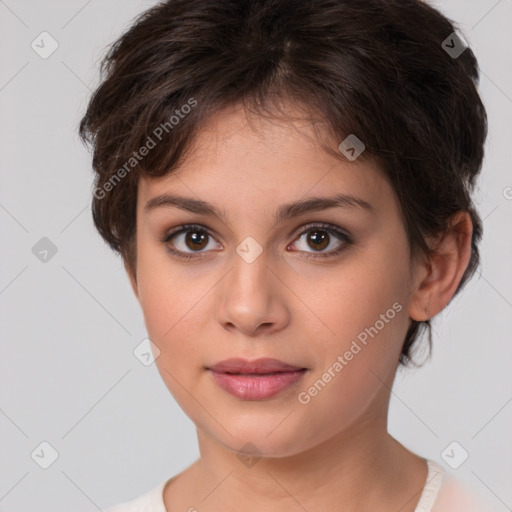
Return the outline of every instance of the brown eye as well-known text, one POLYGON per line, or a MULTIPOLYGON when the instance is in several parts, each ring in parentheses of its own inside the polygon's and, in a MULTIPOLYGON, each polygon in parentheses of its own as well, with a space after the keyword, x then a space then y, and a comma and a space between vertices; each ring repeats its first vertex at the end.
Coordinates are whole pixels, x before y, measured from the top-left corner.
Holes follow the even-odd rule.
POLYGON ((163 241, 167 246, 168 251, 177 256, 187 259, 195 256, 195 252, 199 256, 206 252, 205 249, 215 249, 221 247, 215 240, 208 230, 199 226, 187 225, 176 231, 165 236, 163 241))
POLYGON ((329 244, 330 236, 327 231, 323 230, 316 229, 308 232, 309 234, 307 237, 307 242, 309 246, 316 250, 322 250, 326 248, 329 244))
POLYGON ((296 240, 292 245, 296 247, 295 251, 305 253, 304 257, 313 259, 318 258, 326 258, 335 256, 345 250, 352 242, 351 238, 346 234, 337 228, 328 224, 324 225, 309 225, 301 232, 296 240))
POLYGON ((184 242, 188 248, 195 250, 199 250, 204 248, 207 244, 207 240, 209 236, 205 231, 194 230, 196 231, 187 231, 185 237, 184 242))

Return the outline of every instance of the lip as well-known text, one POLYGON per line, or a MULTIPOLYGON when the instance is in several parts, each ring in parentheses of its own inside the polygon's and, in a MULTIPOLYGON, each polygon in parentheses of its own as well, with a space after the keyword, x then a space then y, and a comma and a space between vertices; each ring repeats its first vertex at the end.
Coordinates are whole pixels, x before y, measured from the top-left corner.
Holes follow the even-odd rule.
POLYGON ((234 396, 246 400, 261 400, 275 396, 296 383, 301 379, 307 369, 288 364, 276 359, 264 358, 250 361, 239 358, 225 360, 207 368, 217 385, 234 396))
POLYGON ((230 358, 222 361, 212 366, 208 367, 209 370, 219 373, 232 373, 255 374, 260 374, 301 370, 302 368, 297 366, 291 365, 277 359, 269 358, 261 358, 251 361, 240 358, 230 358))

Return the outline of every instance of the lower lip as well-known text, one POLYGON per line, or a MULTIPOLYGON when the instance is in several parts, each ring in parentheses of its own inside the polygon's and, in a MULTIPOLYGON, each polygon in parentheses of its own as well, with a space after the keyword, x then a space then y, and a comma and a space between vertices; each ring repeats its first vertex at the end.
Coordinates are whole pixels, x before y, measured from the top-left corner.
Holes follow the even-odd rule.
POLYGON ((275 396, 299 381, 305 372, 305 370, 296 370, 298 371, 281 372, 273 374, 250 375, 221 373, 210 371, 216 383, 224 390, 241 399, 248 400, 261 400, 275 396))

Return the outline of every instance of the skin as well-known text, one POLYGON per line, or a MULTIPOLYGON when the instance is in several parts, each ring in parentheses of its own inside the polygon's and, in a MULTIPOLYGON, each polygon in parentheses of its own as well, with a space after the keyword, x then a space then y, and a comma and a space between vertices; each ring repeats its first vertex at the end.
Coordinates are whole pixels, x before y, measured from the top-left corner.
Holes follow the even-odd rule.
POLYGON ((451 300, 469 260, 472 225, 466 212, 457 213, 445 235, 430 242, 438 248, 430 258, 411 262, 407 237, 396 197, 384 174, 370 161, 337 159, 320 148, 311 124, 300 119, 301 113, 290 107, 297 120, 284 122, 248 114, 236 106, 218 113, 201 131, 192 149, 177 170, 159 179, 140 179, 137 203, 137 268, 125 267, 143 312, 149 337, 160 351, 155 363, 167 387, 196 426, 201 457, 166 485, 163 497, 167 510, 234 511, 333 510, 414 511, 427 476, 427 463, 388 435, 386 425, 390 393, 409 319, 424 320, 440 312, 451 300), (275 397, 259 401, 241 400, 218 387, 205 367, 230 357, 272 357, 308 369, 300 382, 275 397), (308 404, 299 403, 297 394, 308 389, 346 351, 361 332, 371 326, 397 302, 403 307, 308 404), (273 215, 279 205, 313 196, 324 197, 337 193, 349 194, 371 203, 374 213, 357 208, 334 208, 308 213, 274 224, 273 215), (189 212, 170 205, 145 211, 146 202, 164 192, 204 200, 227 212, 227 219, 189 212), (354 241, 335 257, 312 260, 306 256, 331 253, 345 242, 328 233, 329 244, 319 249, 307 239, 315 230, 306 226, 313 222, 327 223, 348 232, 354 241), (212 231, 199 251, 181 234, 166 243, 161 240, 167 232, 191 222, 212 231), (237 254, 236 247, 249 235, 262 247, 262 253, 250 264, 237 254), (245 465, 237 453, 249 442, 257 448, 254 465, 245 465), (182 260, 167 251, 166 246, 194 255, 192 260, 182 260))

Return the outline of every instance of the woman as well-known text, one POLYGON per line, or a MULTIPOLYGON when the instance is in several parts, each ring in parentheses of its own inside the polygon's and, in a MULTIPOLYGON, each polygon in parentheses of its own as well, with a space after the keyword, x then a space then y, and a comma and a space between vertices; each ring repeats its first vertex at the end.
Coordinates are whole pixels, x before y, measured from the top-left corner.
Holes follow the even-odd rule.
POLYGON ((94 223, 105 240, 120 254, 142 311, 158 369, 167 387, 196 426, 201 456, 193 465, 138 498, 114 507, 109 511, 328 510, 416 511, 487 510, 436 463, 408 450, 386 432, 390 392, 398 366, 410 363, 417 338, 477 270, 482 225, 470 196, 482 163, 487 118, 476 88, 478 76, 476 58, 454 26, 436 10, 421 1, 208 1, 170 0, 146 11, 114 45, 103 63, 104 79, 92 98, 80 127, 81 138, 93 146, 96 177, 93 205, 94 223))

